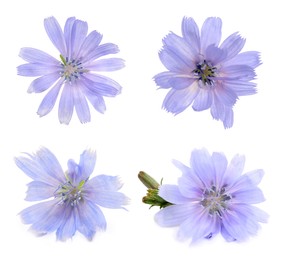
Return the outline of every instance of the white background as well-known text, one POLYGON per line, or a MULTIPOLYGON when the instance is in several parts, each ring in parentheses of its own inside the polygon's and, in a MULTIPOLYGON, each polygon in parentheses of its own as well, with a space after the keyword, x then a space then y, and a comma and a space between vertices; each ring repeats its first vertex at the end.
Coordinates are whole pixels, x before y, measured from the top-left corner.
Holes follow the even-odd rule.
POLYGON ((12 0, 2 2, 0 11, 1 55, 1 73, 0 118, 1 122, 0 151, 1 198, 0 237, 1 259, 95 259, 171 259, 266 259, 281 259, 280 248, 281 217, 280 204, 280 144, 280 96, 281 92, 280 73, 281 47, 280 32, 281 20, 277 1, 211 0, 192 1, 184 0, 160 1, 104 0, 100 1, 74 0, 63 1, 12 0), (176 159, 188 164, 191 150, 205 146, 210 152, 222 151, 230 158, 237 153, 246 155, 246 171, 261 168, 267 172, 260 186, 268 200, 259 206, 270 214, 269 223, 264 225, 257 236, 244 243, 227 243, 219 235, 210 241, 204 241, 194 246, 175 240, 177 228, 161 228, 152 220, 157 208, 150 209, 140 201, 146 190, 136 177, 139 171, 144 170, 159 180, 164 176, 164 183, 175 183, 181 173, 172 165, 171 160, 176 159), (263 63, 257 70, 258 94, 241 98, 234 107, 235 119, 233 128, 225 130, 221 122, 213 121, 209 111, 195 112, 190 108, 176 117, 161 109, 162 101, 167 92, 163 90, 158 90, 151 77, 165 69, 158 57, 162 38, 170 31, 180 34, 183 16, 192 16, 200 26, 208 16, 220 16, 223 21, 223 39, 237 30, 247 39, 244 49, 260 51, 263 63), (106 75, 118 81, 123 87, 122 95, 106 99, 107 111, 103 116, 91 108, 92 122, 81 125, 75 113, 69 126, 60 125, 57 116, 57 104, 49 115, 39 119, 36 112, 44 94, 28 94, 27 89, 32 79, 18 76, 15 68, 24 62, 18 56, 20 47, 34 47, 45 51, 58 58, 59 54, 46 35, 42 19, 54 15, 62 26, 70 15, 88 22, 89 31, 97 30, 104 35, 103 42, 112 42, 118 45, 121 52, 114 56, 126 59, 126 68, 106 75), (17 214, 32 203, 24 201, 26 184, 31 181, 14 163, 13 158, 24 152, 34 152, 41 146, 45 146, 55 153, 65 170, 68 158, 79 160, 79 156, 86 147, 97 150, 97 162, 94 174, 120 175, 125 184, 121 190, 132 199, 127 212, 123 210, 104 210, 108 224, 107 232, 98 233, 92 242, 88 242, 82 235, 76 234, 73 239, 66 242, 57 242, 54 234, 36 238, 20 220, 17 214))

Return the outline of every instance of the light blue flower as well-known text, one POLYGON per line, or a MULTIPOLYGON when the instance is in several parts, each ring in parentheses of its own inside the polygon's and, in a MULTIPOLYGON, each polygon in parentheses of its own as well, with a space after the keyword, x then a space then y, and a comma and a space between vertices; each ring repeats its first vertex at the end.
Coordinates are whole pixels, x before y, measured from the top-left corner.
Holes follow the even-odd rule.
POLYGON ((192 104, 192 108, 196 111, 202 111, 210 108, 211 114, 214 119, 223 121, 224 127, 229 129, 233 124, 233 107, 239 96, 251 95, 256 93, 256 84, 251 81, 255 79, 255 68, 261 64, 258 52, 254 51, 240 52, 245 44, 245 40, 237 32, 232 34, 220 44, 222 22, 220 18, 216 18, 210 17, 205 20, 200 33, 197 25, 192 18, 183 18, 182 25, 182 37, 172 32, 163 39, 163 47, 159 54, 160 60, 168 71, 157 74, 154 78, 157 85, 164 89, 170 89, 163 102, 163 108, 174 114, 180 113, 192 104))
POLYGON ((106 109, 104 97, 113 97, 117 95, 121 92, 121 86, 115 81, 105 76, 95 73, 101 71, 111 71, 118 70, 124 67, 124 61, 119 58, 104 58, 102 57, 111 54, 115 54, 119 52, 118 46, 114 44, 110 43, 101 44, 102 35, 96 31, 92 31, 87 36, 88 26, 86 22, 79 20, 74 17, 68 18, 63 31, 54 16, 44 20, 45 29, 51 41, 59 52, 58 56, 59 60, 40 50, 32 48, 21 48, 19 56, 29 63, 18 66, 18 74, 22 76, 35 77, 40 76, 34 80, 28 88, 28 92, 40 93, 49 90, 40 105, 37 112, 39 116, 44 116, 52 110, 61 91, 58 112, 58 116, 61 123, 68 124, 72 117, 74 107, 81 123, 89 122, 91 118, 88 102, 89 101, 98 112, 103 113, 106 109))
POLYGON ((245 156, 236 155, 229 164, 224 154, 216 152, 210 155, 206 149, 194 150, 191 155, 190 168, 178 161, 173 162, 182 171, 182 175, 178 181, 178 185, 163 185, 159 187, 159 196, 165 200, 173 204, 162 209, 155 215, 155 219, 158 224, 164 227, 179 226, 178 235, 178 239, 184 239, 191 238, 193 242, 205 238, 209 239, 220 232, 227 241, 243 241, 252 235, 256 235, 260 227, 259 222, 263 223, 267 222, 268 216, 265 212, 253 205, 265 201, 264 196, 261 190, 257 186, 260 182, 264 174, 263 170, 259 169, 242 174, 245 161, 245 156))
POLYGON ((30 229, 38 235, 42 235, 56 231, 57 239, 63 241, 68 239, 75 235, 77 230, 91 241, 97 230, 106 230, 106 220, 99 206, 115 209, 121 208, 128 203, 128 198, 123 194, 117 191, 123 186, 119 178, 115 176, 99 175, 89 179, 90 176, 94 169, 96 161, 96 153, 90 150, 86 150, 81 154, 79 164, 75 163, 71 158, 68 162, 68 170, 64 173, 55 155, 45 148, 41 148, 36 154, 19 157, 15 159, 16 165, 27 175, 34 180, 28 184, 26 201, 37 201, 46 200, 28 207, 19 213, 24 223, 31 225, 30 229))

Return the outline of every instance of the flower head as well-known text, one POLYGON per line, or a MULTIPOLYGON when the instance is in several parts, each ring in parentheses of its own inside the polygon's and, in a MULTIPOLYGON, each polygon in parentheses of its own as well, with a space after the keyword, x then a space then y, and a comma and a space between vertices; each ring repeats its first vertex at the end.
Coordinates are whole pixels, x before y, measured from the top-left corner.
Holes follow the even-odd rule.
POLYGON ((182 37, 172 32, 163 39, 163 48, 159 54, 160 59, 168 71, 163 72, 158 74, 154 77, 156 84, 165 89, 170 89, 163 102, 163 108, 172 113, 176 114, 180 113, 193 103, 192 108, 196 111, 202 111, 210 108, 212 117, 217 120, 223 121, 224 127, 229 129, 233 124, 233 112, 232 107, 240 96, 256 94, 255 83, 251 82, 256 77, 255 68, 261 64, 258 52, 254 51, 240 53, 246 41, 237 33, 233 33, 220 44, 222 22, 220 18, 215 18, 211 17, 206 19, 199 35, 199 30, 197 25, 192 18, 183 18, 182 25, 182 37))
POLYGON ((53 108, 60 91, 61 95, 58 111, 59 120, 61 123, 68 124, 72 117, 74 106, 81 123, 85 123, 91 120, 90 112, 87 99, 97 111, 103 113, 106 109, 103 96, 113 97, 121 92, 121 86, 115 81, 105 76, 95 73, 99 71, 112 71, 120 69, 124 67, 124 61, 119 58, 102 58, 103 56, 118 53, 120 49, 114 44, 110 43, 100 44, 102 39, 102 35, 96 31, 92 31, 87 36, 88 26, 86 22, 79 20, 74 17, 68 18, 63 31, 54 16, 44 20, 45 29, 51 41, 59 52, 58 56, 59 60, 40 50, 32 48, 21 48, 19 56, 29 63, 18 66, 18 74, 22 76, 40 77, 32 81, 27 92, 39 93, 50 89, 39 106, 37 113, 41 116, 48 114, 53 108))
POLYGON ((256 170, 242 174, 246 157, 237 155, 233 158, 229 164, 224 154, 215 152, 211 156, 206 149, 192 151, 190 167, 183 164, 178 161, 174 161, 175 165, 182 171, 182 175, 178 181, 178 185, 164 185, 160 186, 158 195, 173 205, 165 207, 155 215, 155 219, 158 224, 165 227, 175 226, 179 226, 178 237, 181 239, 192 238, 192 242, 205 238, 209 239, 220 232, 227 241, 241 241, 246 240, 249 236, 256 235, 260 226, 259 222, 265 223, 268 219, 268 215, 260 209, 252 205, 265 201, 262 191, 257 186, 260 182, 264 174, 263 170, 256 170))
POLYGON ((47 200, 26 208, 20 212, 20 216, 25 224, 31 224, 31 230, 37 234, 42 235, 56 231, 57 240, 66 240, 74 236, 77 230, 84 235, 87 239, 91 240, 97 231, 106 229, 106 220, 99 206, 110 208, 121 208, 128 203, 128 198, 123 194, 117 191, 123 186, 117 176, 98 175, 89 180, 89 178, 94 169, 96 158, 96 153, 90 150, 86 150, 81 154, 79 164, 75 163, 71 158, 68 162, 68 170, 64 173, 56 157, 47 148, 42 148, 35 154, 16 158, 15 161, 18 167, 26 174, 34 180, 28 184, 26 201, 34 201, 47 200))

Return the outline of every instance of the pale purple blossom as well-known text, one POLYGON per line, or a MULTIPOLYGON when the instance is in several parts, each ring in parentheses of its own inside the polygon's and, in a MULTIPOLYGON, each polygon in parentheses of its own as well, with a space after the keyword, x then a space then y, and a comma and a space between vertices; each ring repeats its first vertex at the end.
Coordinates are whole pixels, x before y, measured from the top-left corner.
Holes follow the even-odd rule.
POLYGON ((67 164, 68 168, 65 173, 54 154, 47 149, 43 147, 34 154, 29 154, 15 158, 16 165, 34 181, 29 183, 26 198, 27 201, 42 201, 27 208, 19 213, 24 223, 30 225, 30 229, 36 234, 41 236, 55 231, 57 239, 63 241, 73 237, 77 231, 83 234, 88 240, 92 240, 96 232, 101 230, 105 230, 107 223, 104 215, 99 206, 118 210, 128 203, 128 198, 122 193, 117 191, 123 186, 118 176, 98 175, 90 179, 90 176, 94 169, 96 161, 96 153, 91 150, 85 150, 81 155, 78 165, 74 160, 70 159, 67 164))
POLYGON ((237 32, 233 33, 220 44, 222 22, 220 18, 211 17, 206 19, 199 34, 199 28, 193 19, 184 17, 182 21, 182 36, 179 36, 172 32, 167 35, 163 40, 163 47, 159 54, 160 60, 168 71, 161 72, 154 77, 156 84, 163 89, 170 89, 163 102, 163 108, 168 111, 176 115, 182 112, 191 105, 194 111, 201 111, 209 109, 213 118, 222 121, 225 128, 230 128, 233 124, 233 107, 240 96, 251 95, 256 93, 256 83, 252 82, 256 77, 255 68, 261 64, 259 53, 255 51, 240 52, 244 46, 245 40, 237 32))
POLYGON ((35 77, 39 77, 32 81, 28 89, 28 93, 40 93, 48 90, 39 107, 37 112, 39 116, 44 116, 52 110, 61 91, 61 94, 58 109, 58 116, 61 123, 68 124, 71 120, 74 108, 81 123, 85 123, 91 121, 91 116, 88 101, 98 112, 103 113, 106 109, 104 97, 114 97, 122 92, 120 84, 106 76, 96 73, 102 71, 106 72, 118 70, 124 67, 124 59, 110 57, 104 58, 106 55, 115 54, 119 52, 118 46, 112 43, 107 43, 101 44, 102 36, 98 31, 92 31, 88 34, 88 23, 71 17, 67 19, 63 30, 57 21, 54 17, 49 17, 44 20, 44 24, 46 32, 49 38, 58 51, 57 57, 55 58, 40 50, 32 48, 21 48, 19 56, 28 63, 18 66, 18 74, 22 76, 35 77))
POLYGON ((170 185, 166 184, 160 186, 158 195, 169 203, 173 204, 162 209, 155 215, 155 219, 158 224, 164 227, 178 226, 178 238, 182 240, 190 238, 194 242, 204 238, 210 239, 220 232, 227 241, 243 241, 252 236, 257 234, 261 223, 267 222, 268 217, 267 213, 253 205, 264 201, 265 199, 262 191, 257 186, 262 179, 264 173, 262 169, 255 170, 242 174, 244 167, 245 157, 240 155, 235 155, 229 164, 224 154, 216 152, 211 154, 205 149, 192 151, 189 167, 178 161, 174 161, 175 166, 181 170, 182 175, 178 180, 178 185, 170 185))

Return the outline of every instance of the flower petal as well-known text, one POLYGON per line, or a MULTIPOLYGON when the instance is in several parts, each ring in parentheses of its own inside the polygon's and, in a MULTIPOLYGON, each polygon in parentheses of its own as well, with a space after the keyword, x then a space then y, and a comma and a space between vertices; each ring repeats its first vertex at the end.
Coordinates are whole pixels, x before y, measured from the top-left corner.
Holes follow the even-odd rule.
POLYGON ((64 35, 62 30, 59 24, 55 18, 53 17, 49 17, 44 20, 44 23, 45 29, 50 39, 54 45, 59 51, 63 56, 66 56, 66 45, 64 35))
POLYGON ((225 79, 236 79, 234 80, 240 79, 249 81, 255 79, 256 74, 253 68, 247 65, 231 65, 229 66, 225 66, 221 68, 220 73, 222 77, 220 78, 225 79))
POLYGON ((104 56, 111 54, 115 54, 119 52, 119 49, 117 45, 110 43, 106 43, 98 46, 90 52, 87 56, 88 57, 84 57, 83 62, 83 63, 85 67, 89 65, 92 61, 101 57, 104 56))
POLYGON ((224 86, 224 84, 217 84, 214 90, 214 94, 216 95, 218 102, 219 102, 224 105, 228 107, 232 107, 236 102, 236 101, 238 98, 237 94, 231 89, 224 86))
POLYGON ((101 113, 104 113, 106 109, 105 103, 103 97, 94 93, 93 93, 89 90, 85 91, 84 89, 84 92, 87 97, 87 98, 96 110, 101 113))
POLYGON ((56 235, 57 239, 61 241, 65 241, 70 238, 72 238, 76 232, 76 224, 74 212, 72 209, 73 208, 67 208, 67 209, 65 212, 64 219, 63 219, 61 224, 57 230, 56 235))
POLYGON ((59 104, 59 119, 60 123, 69 124, 70 121, 72 117, 74 105, 73 94, 73 87, 71 84, 67 83, 64 86, 61 96, 59 104))
POLYGON ((232 159, 225 173, 223 181, 223 185, 232 185, 241 175, 243 171, 245 163, 245 156, 236 154, 232 159))
POLYGON ((191 18, 184 17, 182 21, 182 34, 187 43, 192 51, 193 55, 193 60, 197 58, 197 56, 200 52, 200 40, 199 29, 197 25, 193 19, 191 18))
POLYGON ((40 93, 48 89, 58 80, 60 76, 58 72, 54 72, 56 73, 47 74, 40 77, 32 81, 32 82, 28 89, 28 93, 32 93, 32 92, 36 93, 40 93))
POLYGON ((214 165, 212 159, 211 155, 209 153, 206 149, 202 149, 198 150, 196 149, 192 151, 190 161, 191 167, 200 180, 204 183, 204 186, 208 188, 209 187, 213 184, 215 175, 216 174, 214 165))
POLYGON ((189 216, 189 215, 194 214, 193 209, 194 211, 194 207, 188 204, 183 204, 185 205, 173 205, 166 207, 162 209, 158 212, 156 213, 154 218, 157 223, 158 224, 163 227, 169 227, 178 226, 186 220, 189 216))
POLYGON ((88 64, 87 69, 95 71, 113 71, 121 69, 125 67, 125 64, 123 59, 117 58, 108 58, 106 59, 102 59, 96 60, 89 65, 88 64))
POLYGON ((74 23, 76 19, 75 17, 69 17, 66 21, 64 28, 64 36, 66 44, 66 48, 67 52, 65 57, 70 57, 72 48, 72 38, 71 36, 72 32, 72 28, 74 23))
POLYGON ((178 90, 189 87, 190 85, 194 83, 196 79, 195 78, 191 78, 184 76, 180 76, 176 77, 171 77, 169 81, 170 85, 173 89, 178 89, 178 90))
POLYGON ((72 90, 73 96, 73 100, 76 112, 81 123, 86 123, 91 121, 91 117, 89 107, 87 101, 83 92, 82 91, 80 86, 75 84, 73 87, 73 92, 72 90))
POLYGON ((196 57, 196 54, 194 54, 194 50, 188 44, 185 39, 171 32, 163 39, 164 49, 164 50, 168 50, 172 53, 180 58, 181 62, 184 62, 184 67, 186 67, 187 66, 189 71, 193 70, 195 66, 193 61, 196 57))
POLYGON ((79 169, 80 167, 81 175, 81 180, 87 180, 93 171, 95 166, 96 160, 96 152, 95 152, 91 150, 85 150, 80 156, 79 169))
POLYGON ((59 70, 57 66, 56 65, 52 65, 39 63, 29 63, 27 64, 23 64, 18 66, 17 69, 18 75, 22 76, 26 76, 31 77, 40 76, 57 72, 58 74, 59 72, 59 70))
POLYGON ((56 65, 59 67, 59 61, 50 55, 38 49, 25 47, 26 48, 21 48, 19 55, 21 58, 30 63, 41 63, 45 64, 56 65))
POLYGON ((228 161, 223 153, 214 152, 212 155, 212 159, 215 169, 216 175, 216 179, 215 186, 218 187, 222 187, 223 185, 222 183, 223 177, 227 168, 228 161))
POLYGON ((53 108, 57 99, 59 93, 62 86, 64 80, 62 79, 60 79, 51 89, 45 96, 42 101, 37 111, 37 114, 40 116, 44 116, 50 112, 53 108))
POLYGON ((87 35, 88 29, 88 23, 80 20, 75 20, 71 31, 71 53, 70 58, 73 59, 77 59, 81 58, 76 55, 79 53, 80 48, 84 41, 87 35))
POLYGON ((188 87, 184 89, 179 90, 175 90, 173 89, 169 91, 165 98, 163 102, 163 108, 172 113, 177 114, 183 111, 193 102, 199 91, 199 89, 196 82, 193 83, 193 84, 188 87))
POLYGON ((232 34, 223 41, 220 47, 221 49, 226 51, 227 53, 227 59, 231 59, 237 55, 242 49, 244 47, 246 39, 243 39, 237 32, 232 34))
POLYGON ((174 72, 166 71, 164 72, 162 72, 154 76, 155 83, 159 86, 161 87, 159 88, 171 88, 170 79, 174 77, 181 75, 177 73, 174 72))
POLYGON ((82 62, 84 63, 86 60, 88 55, 96 49, 100 43, 102 39, 102 35, 96 31, 91 31, 84 41, 81 46, 80 51, 78 55, 78 56, 82 57, 82 62))
POLYGON ((105 76, 100 75, 90 73, 92 74, 88 74, 83 77, 83 83, 88 90, 94 94, 103 96, 113 97, 119 94, 120 94, 122 88, 119 83, 105 76))
POLYGON ((210 17, 206 19, 202 27, 201 32, 201 50, 204 55, 205 53, 205 51, 209 45, 213 45, 217 47, 219 45, 221 38, 221 32, 222 22, 220 18, 210 17))
POLYGON ((217 47, 213 45, 209 45, 206 50, 205 55, 205 59, 209 61, 210 61, 213 66, 217 64, 218 64, 226 59, 227 55, 227 51, 223 49, 217 47))
POLYGON ((224 86, 226 89, 230 89, 234 92, 235 92, 237 96, 241 96, 252 95, 256 93, 257 93, 256 87, 256 83, 252 82, 245 81, 241 80, 227 80, 225 81, 224 82, 224 86))
POLYGON ((54 196, 54 192, 55 190, 54 186, 47 184, 44 182, 37 181, 33 181, 29 183, 28 186, 27 194, 25 199, 28 201, 35 201, 44 200, 54 196))
POLYGON ((94 190, 92 197, 90 198, 94 203, 99 205, 103 207, 115 209, 119 208, 119 209, 123 208, 123 206, 128 204, 129 202, 129 200, 123 193, 119 192, 112 191, 106 190, 96 190, 95 192, 94 190))
POLYGON ((235 202, 239 203, 252 204, 260 203, 265 201, 265 198, 261 189, 257 188, 258 187, 252 188, 252 187, 250 188, 241 190, 235 191, 237 192, 232 193, 233 199, 233 204, 235 202))
POLYGON ((207 109, 211 107, 213 100, 213 94, 211 90, 204 88, 200 88, 198 94, 194 100, 194 102, 192 108, 196 111, 202 111, 207 109))
POLYGON ((229 60, 224 63, 224 66, 241 65, 245 65, 250 67, 254 69, 255 68, 261 64, 260 55, 260 53, 255 51, 249 51, 241 53, 229 60))
POLYGON ((173 204, 182 204, 187 202, 188 201, 186 197, 182 196, 182 195, 179 190, 179 187, 176 185, 171 185, 167 184, 165 185, 161 185, 158 192, 159 196, 163 198, 165 200, 173 204))
POLYGON ((88 181, 89 188, 88 191, 93 190, 91 191, 97 190, 101 190, 116 191, 120 189, 123 185, 119 177, 117 176, 99 175, 92 178, 92 179, 88 181))

